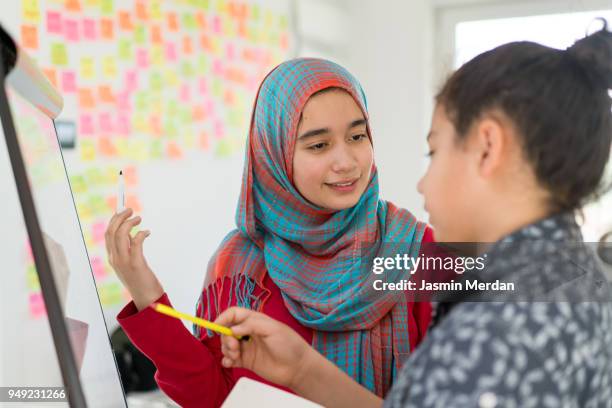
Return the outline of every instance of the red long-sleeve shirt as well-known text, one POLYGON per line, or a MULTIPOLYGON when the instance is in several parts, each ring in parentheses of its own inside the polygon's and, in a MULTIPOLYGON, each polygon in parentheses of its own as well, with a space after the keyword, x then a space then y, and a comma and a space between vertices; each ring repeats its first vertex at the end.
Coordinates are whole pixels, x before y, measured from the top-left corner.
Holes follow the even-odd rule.
MULTIPOLYGON (((160 314, 148 307, 139 312, 132 301, 116 316, 119 323, 133 343, 154 363, 157 369, 155 379, 162 390, 171 398, 183 407, 217 407, 221 405, 238 379, 242 377, 248 377, 290 391, 275 384, 271 384, 249 370, 238 368, 224 368, 221 364, 222 355, 219 336, 206 337, 205 330, 202 339, 197 339, 179 320, 160 314)), ((283 302, 280 290, 267 274, 262 285, 271 292, 261 311, 271 317, 286 324, 303 337, 308 343, 312 343, 312 329, 301 325, 289 312, 283 302)), ((416 303, 408 301, 409 323, 409 339, 412 351, 423 339, 431 317, 431 307, 429 303, 416 303)), ((230 283, 223 285, 220 304, 227 304, 230 283)), ((433 232, 427 227, 422 243, 433 242, 433 232)), ((168 296, 164 294, 156 301, 171 306, 168 296)))

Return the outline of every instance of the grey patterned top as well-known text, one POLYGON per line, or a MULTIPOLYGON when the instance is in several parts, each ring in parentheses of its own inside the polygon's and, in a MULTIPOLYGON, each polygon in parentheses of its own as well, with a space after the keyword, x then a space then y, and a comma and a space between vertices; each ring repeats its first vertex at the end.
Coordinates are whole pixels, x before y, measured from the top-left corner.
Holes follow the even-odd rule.
MULTIPOLYGON (((405 363, 401 373, 387 397, 383 406, 393 407, 612 407, 612 305, 607 291, 607 300, 595 294, 587 301, 523 302, 481 301, 472 297, 453 304, 437 304, 436 324, 418 348, 405 363)), ((487 272, 496 276, 521 276, 520 280, 533 279, 534 287, 572 296, 577 286, 583 297, 586 290, 610 290, 595 258, 586 245, 575 245, 583 239, 572 215, 563 214, 540 221, 513 233, 495 244, 488 253, 489 257, 487 272), (573 285, 577 271, 588 271, 595 285, 573 285)))

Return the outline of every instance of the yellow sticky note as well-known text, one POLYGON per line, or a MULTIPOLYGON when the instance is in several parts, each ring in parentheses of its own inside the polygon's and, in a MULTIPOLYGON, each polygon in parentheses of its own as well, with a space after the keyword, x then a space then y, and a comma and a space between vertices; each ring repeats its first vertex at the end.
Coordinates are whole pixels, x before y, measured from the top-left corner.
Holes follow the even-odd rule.
POLYGON ((57 43, 53 43, 55 44, 51 44, 51 62, 56 65, 65 66, 68 62, 68 57, 67 50, 65 44, 57 43))
POLYGON ((164 52, 162 46, 158 45, 155 45, 151 47, 151 64, 159 66, 164 64, 165 58, 164 52))
POLYGON ((40 10, 38 0, 22 0, 22 4, 23 20, 27 22, 35 23, 39 23, 40 19, 40 10))
POLYGON ((103 60, 103 74, 105 78, 115 78, 117 74, 117 61, 115 57, 113 56, 106 56, 103 60))
POLYGON ((91 57, 82 57, 80 60, 80 68, 79 73, 81 78, 86 79, 93 79, 95 76, 95 66, 94 59, 91 57))
POLYGON ((79 144, 80 146, 80 152, 81 160, 84 161, 92 161, 96 158, 95 146, 92 140, 81 140, 79 144))

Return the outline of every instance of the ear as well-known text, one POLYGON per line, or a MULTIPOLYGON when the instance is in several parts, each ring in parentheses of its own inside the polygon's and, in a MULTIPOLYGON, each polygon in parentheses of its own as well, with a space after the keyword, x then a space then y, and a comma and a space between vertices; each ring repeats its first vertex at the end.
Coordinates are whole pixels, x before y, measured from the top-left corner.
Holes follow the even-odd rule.
POLYGON ((504 151, 507 146, 507 130, 504 125, 500 121, 493 117, 487 116, 480 120, 476 125, 476 131, 474 137, 474 146, 478 162, 478 171, 482 177, 488 178, 498 170, 503 163, 504 157, 504 151))

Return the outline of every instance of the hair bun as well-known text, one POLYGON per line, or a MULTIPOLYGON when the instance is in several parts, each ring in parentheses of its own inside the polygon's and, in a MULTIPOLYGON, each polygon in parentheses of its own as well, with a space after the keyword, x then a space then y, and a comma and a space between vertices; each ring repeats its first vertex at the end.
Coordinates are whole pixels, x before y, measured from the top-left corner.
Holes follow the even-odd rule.
POLYGON ((607 28, 607 23, 605 19, 599 18, 603 23, 603 28, 575 42, 567 51, 598 83, 603 83, 607 89, 612 89, 612 34, 607 28))

